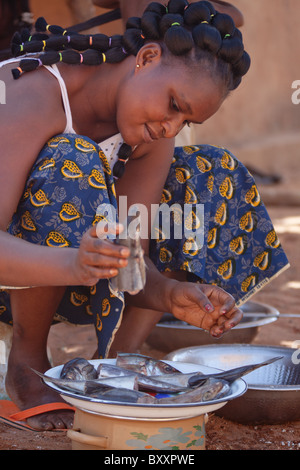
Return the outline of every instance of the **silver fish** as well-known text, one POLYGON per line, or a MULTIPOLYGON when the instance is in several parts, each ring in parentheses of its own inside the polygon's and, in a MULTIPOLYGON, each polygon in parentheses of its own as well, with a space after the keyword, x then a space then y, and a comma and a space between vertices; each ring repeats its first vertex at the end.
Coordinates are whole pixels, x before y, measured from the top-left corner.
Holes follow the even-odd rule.
POLYGON ((116 365, 123 368, 137 372, 139 372, 147 376, 160 375, 171 373, 180 373, 180 371, 163 361, 139 354, 118 353, 116 360, 116 365))
MULTIPOLYGON (((180 387, 186 388, 190 388, 189 380, 193 377, 195 376, 200 378, 201 380, 202 373, 200 372, 193 372, 191 373, 174 373, 162 375, 156 375, 152 376, 152 379, 157 380, 166 384, 168 384, 180 387)), ((205 378, 204 381, 206 380, 205 378)))
POLYGON ((282 358, 283 357, 274 357, 258 364, 247 365, 221 372, 220 373, 204 374, 198 377, 196 376, 189 378, 189 385, 192 387, 196 386, 204 380, 213 377, 217 379, 223 379, 229 382, 232 382, 245 375, 251 372, 260 367, 268 365, 282 358))
POLYGON ((140 391, 124 389, 120 388, 112 388, 105 391, 101 391, 101 390, 90 393, 89 397, 99 399, 103 401, 107 401, 111 402, 111 401, 127 403, 150 404, 155 404, 155 398, 148 394, 140 391))
POLYGON ((63 379, 76 380, 82 380, 97 379, 97 373, 95 368, 90 362, 83 358, 75 358, 65 363, 62 369, 60 377, 63 379))
POLYGON ((199 386, 188 391, 178 394, 175 396, 161 398, 157 398, 156 404, 175 404, 192 403, 205 402, 210 401, 216 398, 221 392, 224 386, 224 381, 210 378, 206 381, 204 385, 199 386))
MULTIPOLYGON (((149 394, 133 389, 129 389, 120 387, 120 378, 116 378, 118 382, 113 385, 102 383, 98 380, 77 381, 65 380, 59 379, 53 378, 35 371, 43 380, 59 385, 62 389, 83 395, 89 398, 95 398, 103 401, 129 403, 150 403, 150 404, 155 402, 155 398, 149 394)), ((122 379, 133 381, 135 377, 122 377, 122 379)), ((113 379, 108 379, 111 384, 113 379)))
POLYGON ((158 379, 162 376, 157 376, 153 377, 147 376, 141 373, 122 368, 114 365, 102 363, 103 364, 99 364, 97 371, 99 378, 103 377, 128 376, 135 376, 137 379, 138 389, 142 391, 160 392, 169 393, 174 393, 186 390, 189 385, 184 385, 184 386, 171 383, 163 382, 158 379))
POLYGON ((122 388, 132 390, 138 390, 138 384, 137 379, 135 375, 119 377, 115 377, 103 378, 92 380, 74 380, 57 378, 48 376, 37 371, 32 369, 39 377, 45 381, 52 383, 65 390, 71 391, 76 393, 79 392, 90 397, 90 393, 98 390, 103 391, 108 388, 122 388))
POLYGON ((122 291, 126 291, 132 295, 136 294, 144 288, 146 280, 146 268, 143 251, 141 245, 141 237, 139 228, 140 224, 140 220, 139 216, 128 216, 125 224, 124 225, 124 231, 114 239, 116 244, 128 247, 130 250, 130 255, 128 259, 128 263, 126 267, 120 268, 117 276, 111 278, 110 283, 113 290, 122 291), (127 238, 123 238, 125 234, 127 238))

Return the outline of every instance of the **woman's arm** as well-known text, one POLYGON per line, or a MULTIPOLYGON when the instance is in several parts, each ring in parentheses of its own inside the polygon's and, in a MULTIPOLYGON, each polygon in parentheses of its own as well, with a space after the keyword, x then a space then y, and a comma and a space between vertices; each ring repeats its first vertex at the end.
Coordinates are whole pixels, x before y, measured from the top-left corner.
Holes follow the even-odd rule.
POLYGON ((232 296, 217 286, 186 282, 181 282, 176 280, 170 279, 158 272, 149 259, 147 262, 147 280, 144 290, 134 296, 126 296, 127 305, 164 312, 172 313, 175 317, 192 325, 209 331, 212 336, 216 337, 220 337, 226 332, 238 324, 242 318, 242 312, 235 305, 235 301, 232 296))
POLYGON ((65 115, 61 102, 61 96, 58 82, 45 70, 40 70, 30 74, 26 74, 20 80, 14 81, 11 77, 10 66, 6 66, 1 72, 0 78, 6 83, 6 104, 0 107, 0 140, 1 144, 0 161, 0 196, 1 200, 0 223, 0 285, 16 287, 24 286, 93 285, 101 278, 110 277, 117 274, 117 270, 121 265, 119 260, 126 257, 126 253, 122 255, 119 248, 107 241, 98 239, 95 228, 90 229, 84 236, 79 249, 47 247, 30 243, 6 233, 6 229, 23 193, 27 178, 39 152, 50 137, 63 131, 66 123, 65 115))
POLYGON ((137 156, 141 158, 131 160, 127 163, 124 176, 116 184, 117 195, 125 197, 128 210, 132 204, 138 203, 142 204, 141 214, 142 236, 145 236, 146 231, 142 223, 148 224, 148 238, 141 241, 146 254, 147 267, 145 289, 135 296, 127 296, 126 300, 129 305, 146 309, 172 313, 178 318, 189 323, 207 330, 214 336, 220 335, 234 326, 242 319, 242 312, 235 307, 235 302, 232 296, 216 286, 204 285, 178 281, 168 278, 160 273, 148 257, 149 242, 151 235, 152 210, 153 204, 159 204, 164 185, 169 171, 174 152, 174 143, 172 139, 163 139, 155 143, 139 148, 133 156, 137 156))

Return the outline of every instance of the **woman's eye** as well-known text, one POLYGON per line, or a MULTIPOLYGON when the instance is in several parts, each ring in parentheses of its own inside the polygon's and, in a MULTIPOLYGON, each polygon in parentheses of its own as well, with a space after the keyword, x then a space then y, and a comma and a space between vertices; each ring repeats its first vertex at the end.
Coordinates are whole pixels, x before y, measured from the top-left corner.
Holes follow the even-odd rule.
POLYGON ((178 107, 177 103, 174 98, 171 98, 171 105, 172 109, 173 109, 178 112, 180 111, 179 106, 178 107))

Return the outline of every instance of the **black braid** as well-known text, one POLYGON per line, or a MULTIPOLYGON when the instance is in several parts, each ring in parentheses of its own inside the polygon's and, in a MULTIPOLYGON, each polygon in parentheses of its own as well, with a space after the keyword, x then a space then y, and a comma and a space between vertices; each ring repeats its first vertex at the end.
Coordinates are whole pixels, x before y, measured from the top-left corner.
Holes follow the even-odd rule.
POLYGON ((125 143, 123 143, 120 148, 118 152, 118 159, 113 168, 113 175, 115 179, 120 179, 123 175, 125 170, 125 166, 132 153, 132 148, 128 145, 125 143))
POLYGON ((167 49, 175 56, 188 56, 193 49, 199 49, 198 60, 208 60, 210 54, 210 60, 219 59, 219 73, 224 77, 232 74, 232 79, 228 81, 227 85, 230 90, 237 87, 250 66, 250 59, 244 48, 241 33, 236 29, 232 18, 228 15, 217 13, 210 1, 201 1, 189 4, 187 0, 170 0, 166 6, 156 2, 150 3, 141 18, 130 18, 126 25, 126 30, 123 37, 118 35, 109 38, 103 34, 87 35, 72 33, 57 25, 48 25, 44 18, 39 18, 36 23, 36 32, 32 37, 28 31, 14 36, 12 43, 12 49, 14 56, 30 53, 42 53, 36 59, 30 58, 22 59, 18 68, 13 70, 14 78, 18 78, 23 72, 36 69, 40 65, 50 65, 61 61, 70 64, 100 65, 105 61, 109 63, 120 62, 129 55, 136 55, 147 40, 163 41, 167 49))

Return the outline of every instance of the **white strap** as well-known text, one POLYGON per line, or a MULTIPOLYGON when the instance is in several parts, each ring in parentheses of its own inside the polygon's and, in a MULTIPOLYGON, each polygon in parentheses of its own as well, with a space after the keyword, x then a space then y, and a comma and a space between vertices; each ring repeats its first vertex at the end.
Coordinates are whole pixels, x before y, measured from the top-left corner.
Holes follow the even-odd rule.
POLYGON ((46 69, 56 77, 60 85, 63 103, 66 116, 66 122, 67 120, 66 127, 63 133, 70 133, 74 134, 76 133, 74 129, 73 128, 73 123, 72 116, 69 99, 67 89, 64 81, 60 73, 56 64, 51 65, 53 66, 44 66, 46 69))

